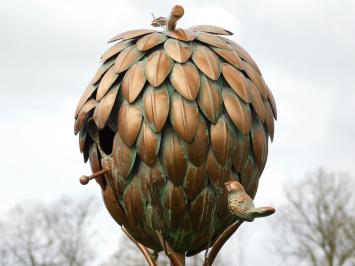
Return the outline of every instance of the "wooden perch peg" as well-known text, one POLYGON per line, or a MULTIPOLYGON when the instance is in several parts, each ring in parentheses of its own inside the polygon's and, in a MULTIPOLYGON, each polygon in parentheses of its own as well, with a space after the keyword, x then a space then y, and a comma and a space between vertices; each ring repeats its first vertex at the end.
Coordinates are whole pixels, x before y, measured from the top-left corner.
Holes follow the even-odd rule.
POLYGON ((87 185, 89 182, 91 180, 100 176, 101 176, 106 173, 110 171, 109 170, 108 168, 105 168, 97 172, 92 174, 93 175, 87 176, 85 175, 81 176, 79 180, 82 185, 87 185))

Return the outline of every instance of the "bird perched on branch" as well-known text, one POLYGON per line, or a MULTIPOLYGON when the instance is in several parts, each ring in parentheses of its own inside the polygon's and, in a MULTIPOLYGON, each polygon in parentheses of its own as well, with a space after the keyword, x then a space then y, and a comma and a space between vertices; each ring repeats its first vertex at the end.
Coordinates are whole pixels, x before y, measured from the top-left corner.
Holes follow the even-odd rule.
POLYGON ((224 184, 226 189, 228 192, 228 204, 230 212, 239 218, 245 221, 252 222, 255 218, 264 217, 271 215, 275 212, 275 209, 271 207, 263 207, 255 208, 253 201, 249 195, 245 191, 243 186, 237 181, 233 180, 234 181, 229 181, 224 184))

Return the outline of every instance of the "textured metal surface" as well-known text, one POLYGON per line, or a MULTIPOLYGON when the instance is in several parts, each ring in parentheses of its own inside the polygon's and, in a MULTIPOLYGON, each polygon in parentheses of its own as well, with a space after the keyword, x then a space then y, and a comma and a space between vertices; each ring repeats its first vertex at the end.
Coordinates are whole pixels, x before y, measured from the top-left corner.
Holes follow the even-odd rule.
POLYGON ((202 25, 186 29, 175 29, 158 32, 151 30, 133 30, 118 35, 110 41, 118 41, 102 55, 102 64, 80 99, 75 114, 74 132, 79 134, 79 147, 84 156, 84 161, 89 160, 93 172, 100 172, 107 163, 109 172, 96 179, 100 186, 106 207, 117 223, 123 225, 132 238, 149 248, 161 250, 158 231, 163 239, 167 240, 173 250, 193 254, 205 248, 208 243, 212 226, 212 244, 237 218, 229 212, 227 190, 218 195, 217 190, 227 181, 239 181, 251 199, 257 192, 259 178, 265 166, 268 152, 268 139, 274 137, 274 120, 277 116, 275 101, 256 64, 247 52, 236 43, 220 35, 232 35, 229 31, 216 26, 202 25), (214 202, 218 205, 212 219, 214 202))

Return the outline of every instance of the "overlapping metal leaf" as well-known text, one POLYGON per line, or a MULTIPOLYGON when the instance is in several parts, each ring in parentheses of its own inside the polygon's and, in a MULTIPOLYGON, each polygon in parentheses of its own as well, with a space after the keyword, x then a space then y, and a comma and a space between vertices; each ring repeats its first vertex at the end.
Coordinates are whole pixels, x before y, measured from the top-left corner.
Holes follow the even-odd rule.
POLYGON ((194 26, 187 30, 180 29, 172 31, 133 30, 118 35, 110 40, 117 42, 102 55, 102 64, 81 98, 75 113, 75 133, 79 133, 80 148, 85 161, 90 160, 92 171, 96 172, 106 165, 110 167, 110 173, 97 180, 101 186, 105 203, 110 213, 118 223, 124 225, 136 240, 150 248, 162 250, 154 233, 155 230, 162 230, 164 237, 175 250, 194 252, 205 248, 211 230, 215 239, 234 219, 228 212, 226 191, 217 196, 217 188, 228 180, 236 179, 241 182, 250 196, 254 197, 257 190, 259 178, 266 163, 269 137, 273 139, 276 108, 273 97, 253 59, 242 47, 221 35, 230 35, 230 31, 214 26, 194 26), (211 216, 214 202, 218 202, 214 220, 211 216))

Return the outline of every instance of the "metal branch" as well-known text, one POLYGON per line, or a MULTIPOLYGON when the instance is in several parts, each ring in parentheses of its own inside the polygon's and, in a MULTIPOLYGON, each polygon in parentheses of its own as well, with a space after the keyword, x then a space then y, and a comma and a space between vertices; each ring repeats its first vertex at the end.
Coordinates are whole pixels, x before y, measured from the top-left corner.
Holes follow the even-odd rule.
POLYGON ((231 237, 243 222, 244 221, 238 220, 228 227, 218 238, 215 242, 209 253, 208 257, 205 260, 203 266, 208 266, 212 265, 212 264, 220 250, 228 239, 231 237))
POLYGON ((155 233, 160 242, 161 246, 166 248, 165 252, 170 261, 172 266, 185 266, 185 254, 179 253, 173 250, 168 242, 164 240, 163 236, 162 235, 159 231, 155 231, 155 233))
POLYGON ((156 263, 148 249, 144 246, 135 240, 123 226, 121 228, 122 230, 129 238, 139 249, 142 253, 147 261, 149 266, 156 266, 156 263))

